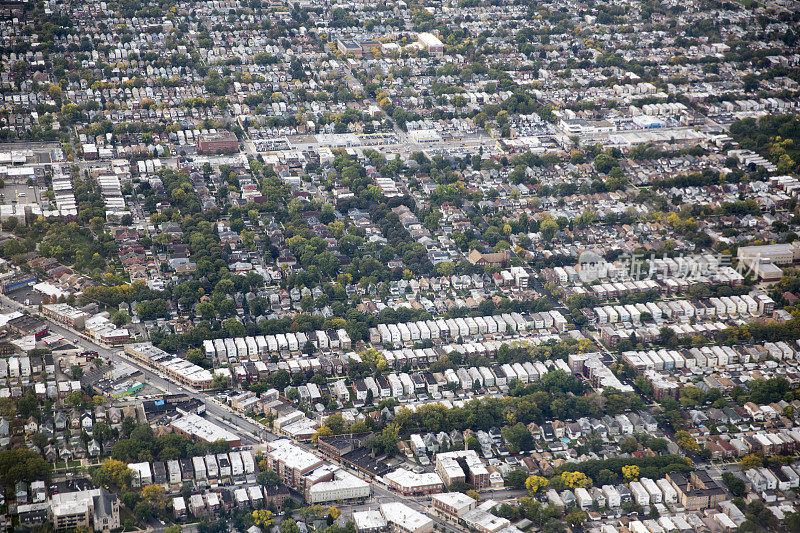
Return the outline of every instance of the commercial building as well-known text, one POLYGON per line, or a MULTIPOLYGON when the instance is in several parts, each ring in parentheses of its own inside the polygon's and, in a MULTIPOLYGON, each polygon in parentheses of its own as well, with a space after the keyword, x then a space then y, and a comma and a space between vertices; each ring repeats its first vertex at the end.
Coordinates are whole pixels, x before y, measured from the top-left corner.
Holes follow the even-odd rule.
POLYGON ((343 54, 350 54, 356 57, 362 57, 363 53, 362 47, 357 41, 351 40, 346 40, 338 39, 336 45, 337 43, 337 49, 343 54))
POLYGON ((468 528, 473 529, 481 533, 496 533, 510 526, 510 522, 505 518, 494 515, 491 511, 498 503, 492 500, 487 500, 475 508, 463 514, 461 518, 464 523, 468 528))
POLYGON ((333 478, 329 481, 324 481, 316 483, 307 488, 306 493, 306 499, 309 504, 323 503, 344 500, 368 498, 371 494, 371 488, 370 484, 342 469, 337 468, 333 473, 333 478))
POLYGON ((44 315, 50 317, 56 321, 70 326, 77 329, 84 329, 88 314, 73 307, 67 304, 47 304, 42 306, 42 311, 44 315))
POLYGON ((390 473, 385 475, 384 478, 391 488, 399 492, 404 495, 427 495, 439 493, 443 491, 444 485, 441 478, 436 473, 422 473, 420 474, 400 468, 390 473))
POLYGON ((726 493, 710 477, 706 471, 699 471, 690 473, 688 477, 680 473, 667 473, 666 478, 677 493, 677 500, 681 506, 688 510, 696 510, 714 507, 726 498, 726 493))
POLYGON ((232 133, 223 131, 212 134, 201 135, 198 141, 198 152, 202 154, 214 154, 233 153, 238 152, 239 144, 237 137, 232 133))
POLYGON ((47 326, 46 322, 39 318, 29 315, 20 315, 11 319, 6 323, 6 327, 11 331, 20 335, 25 336, 32 335, 38 339, 44 336, 47 332, 47 326))
POLYGON ((414 510, 402 503, 398 502, 389 502, 391 503, 382 504, 380 508, 381 513, 392 531, 403 533, 428 533, 432 532, 434 523, 432 519, 414 510))
POLYGON ((375 510, 368 510, 366 511, 359 511, 353 512, 353 519, 358 533, 380 533, 386 530, 388 525, 387 521, 379 511, 375 510))
POLYGON ((221 427, 193 413, 189 413, 171 423, 171 427, 177 432, 200 441, 209 443, 221 440, 227 442, 233 447, 241 446, 241 442, 240 437, 221 427))
POLYGON ((37 281, 36 277, 32 275, 24 273, 20 273, 5 279, 0 282, 0 289, 5 294, 7 294, 23 287, 34 285, 37 281))
POLYGON ((497 267, 504 266, 510 259, 510 252, 503 250, 499 252, 482 253, 477 250, 473 249, 467 257, 467 260, 474 265, 481 266, 490 266, 497 267))
POLYGON ((447 493, 436 494, 432 496, 432 504, 437 514, 447 519, 457 522, 462 515, 477 507, 477 501, 469 496, 465 494, 457 492, 449 492, 447 493))
POLYGON ((165 374, 182 384, 201 390, 211 389, 213 377, 209 371, 180 358, 174 356, 154 346, 150 342, 127 344, 124 348, 125 353, 155 370, 165 374))
POLYGON ((772 282, 780 280, 783 275, 783 270, 775 265, 791 265, 800 262, 800 243, 789 243, 741 247, 737 251, 737 257, 741 263, 751 270, 763 281, 772 282))
POLYGON ((85 328, 87 335, 103 343, 115 346, 121 345, 128 341, 130 334, 129 330, 125 328, 118 328, 105 315, 99 314, 85 320, 85 328))
POLYGON ((750 262, 756 260, 765 260, 780 265, 790 265, 800 262, 800 243, 797 242, 793 243, 789 243, 766 245, 738 247, 737 252, 737 258, 749 265, 750 262))
POLYGON ((305 475, 315 470, 323 465, 323 460, 315 455, 300 448, 287 439, 281 439, 267 444, 269 450, 266 455, 267 469, 276 473, 285 484, 305 493, 305 475))

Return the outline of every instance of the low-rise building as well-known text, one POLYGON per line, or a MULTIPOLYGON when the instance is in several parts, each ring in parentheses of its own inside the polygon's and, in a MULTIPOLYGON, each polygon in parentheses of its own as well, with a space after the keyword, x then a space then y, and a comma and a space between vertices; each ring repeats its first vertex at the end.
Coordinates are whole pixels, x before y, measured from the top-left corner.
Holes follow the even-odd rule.
POLYGON ((400 502, 389 502, 381 505, 380 510, 383 516, 391 530, 401 533, 428 533, 432 532, 434 523, 432 519, 414 510, 400 502))
POLYGON ((52 520, 56 531, 64 531, 82 528, 89 530, 107 532, 120 527, 119 502, 116 496, 110 493, 104 488, 83 491, 59 493, 52 496, 51 507, 52 520))
POLYGON ((441 478, 436 473, 423 473, 419 474, 402 468, 400 468, 384 476, 390 487, 404 495, 426 495, 440 493, 443 491, 444 485, 441 478))
POLYGON ((431 499, 433 507, 437 514, 449 520, 457 522, 462 515, 477 507, 477 501, 471 497, 459 492, 449 492, 433 495, 431 499))

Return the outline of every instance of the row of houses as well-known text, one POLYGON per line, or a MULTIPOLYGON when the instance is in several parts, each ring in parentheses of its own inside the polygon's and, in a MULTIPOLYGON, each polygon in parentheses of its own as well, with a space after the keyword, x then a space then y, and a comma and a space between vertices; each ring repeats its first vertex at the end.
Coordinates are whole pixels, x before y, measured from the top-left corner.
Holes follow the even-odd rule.
MULTIPOLYGON (((570 375, 572 371, 565 361, 556 359, 544 362, 539 361, 519 363, 509 363, 493 366, 448 368, 443 372, 412 372, 390 373, 384 376, 360 378, 353 380, 353 392, 357 401, 365 401, 369 391, 375 399, 394 397, 398 398, 424 394, 434 396, 449 388, 466 391, 496 387, 504 391, 512 381, 517 380, 524 384, 538 380, 547 373, 556 370, 562 370, 570 375)), ((332 384, 332 392, 341 400, 346 401, 350 399, 350 390, 343 379, 332 384)))
POLYGON ((643 320, 643 315, 655 321, 666 320, 687 321, 693 318, 707 318, 718 317, 722 318, 753 317, 771 314, 774 309, 774 301, 766 295, 759 294, 752 297, 748 295, 713 298, 703 298, 695 300, 676 300, 620 305, 610 305, 595 307, 591 309, 585 308, 581 311, 591 325, 625 323, 640 324, 643 320))
POLYGON ((763 467, 750 469, 744 472, 745 477, 750 484, 753 491, 760 494, 766 491, 788 491, 800 487, 800 465, 795 464, 769 468, 763 467))
MULTIPOLYGON (((354 352, 348 352, 315 357, 294 356, 276 363, 258 359, 242 360, 230 363, 225 367, 215 368, 213 373, 228 377, 233 383, 244 383, 258 381, 279 370, 285 370, 292 374, 302 373, 311 374, 321 372, 327 375, 341 375, 348 372, 350 365, 363 363, 361 356, 354 352)), ((505 340, 487 340, 441 345, 425 348, 407 348, 393 350, 379 349, 388 368, 401 369, 409 367, 422 368, 446 356, 457 354, 459 359, 465 359, 471 356, 481 356, 493 359, 503 344, 538 344, 552 340, 558 341, 562 338, 557 335, 539 335, 527 337, 517 337, 505 340)))
POLYGON ((519 313, 506 313, 499 315, 430 320, 393 324, 382 324, 370 329, 370 342, 374 344, 395 345, 427 340, 433 341, 460 338, 474 338, 479 336, 555 329, 561 333, 567 329, 567 321, 559 311, 554 311, 535 313, 525 316, 519 313))
MULTIPOLYGON (((559 311, 549 311, 524 316, 518 313, 509 313, 493 316, 430 320, 395 324, 382 324, 370 329, 370 339, 373 344, 407 344, 427 340, 435 341, 460 338, 471 338, 488 335, 555 329, 560 332, 566 331, 567 321, 559 311)), ((336 330, 303 332, 207 340, 203 343, 206 357, 223 363, 240 360, 255 359, 274 354, 299 354, 310 344, 314 350, 351 350, 352 342, 344 329, 336 330)))
POLYGON ((645 508, 655 505, 663 505, 679 507, 689 510, 707 509, 715 506, 726 497, 726 493, 703 471, 689 473, 688 477, 682 474, 671 473, 658 480, 643 478, 624 484, 585 488, 566 489, 559 492, 551 488, 546 493, 546 498, 551 505, 565 509, 576 507, 583 510, 589 510, 595 507, 616 509, 628 502, 633 502, 645 508))
POLYGON ((788 359, 797 359, 800 352, 800 346, 796 349, 784 341, 768 342, 763 345, 707 346, 690 348, 631 351, 626 351, 621 354, 622 359, 641 374, 647 369, 659 370, 666 370, 698 367, 702 369, 721 367, 725 367, 732 364, 747 363, 761 361, 769 357, 779 360, 788 359))
POLYGON ((713 267, 713 273, 708 271, 689 270, 678 272, 663 273, 642 271, 640 275, 643 279, 623 279, 633 274, 631 266, 613 268, 609 264, 599 268, 583 269, 578 265, 574 267, 568 266, 542 270, 542 275, 548 281, 565 285, 570 283, 593 282, 599 280, 606 280, 586 287, 579 285, 564 287, 569 294, 583 294, 604 300, 654 291, 662 295, 685 293, 699 283, 739 286, 743 279, 742 275, 730 267, 713 267))
POLYGON ((132 471, 132 485, 141 487, 153 484, 161 485, 167 488, 178 486, 187 481, 208 481, 242 477, 256 472, 256 465, 252 454, 248 451, 232 451, 228 453, 210 454, 190 458, 192 459, 171 460, 164 462, 145 462, 128 464, 128 468, 132 471))
MULTIPOLYGON (((32 357, 25 355, 19 356, 13 355, 6 358, 0 358, 0 379, 4 379, 8 378, 15 380, 28 381, 28 379, 41 373, 44 371, 51 376, 55 374, 55 366, 52 354, 48 354, 43 357, 36 356, 32 357)), ((8 355, 13 352, 13 345, 4 344, 2 348, 7 348, 3 354, 0 350, 0 355, 8 355)))
MULTIPOLYGON (((600 337, 602 342, 611 348, 616 347, 619 342, 634 337, 641 342, 651 342, 661 337, 661 327, 655 324, 629 327, 625 323, 618 326, 606 325, 599 328, 600 337)), ((664 326, 672 331, 676 338, 680 338, 696 336, 713 337, 718 333, 727 329, 728 325, 720 321, 709 322, 674 324, 668 324, 664 326)))
MULTIPOLYGON (((705 445, 711 452, 713 458, 733 458, 751 454, 761 454, 765 456, 776 455, 793 455, 800 447, 800 429, 783 429, 771 432, 765 431, 758 431, 751 434, 743 434, 711 436, 706 440, 705 445)), ((746 410, 753 410, 757 416, 761 414, 759 407, 753 404, 744 406, 746 410)))
POLYGON ((176 520, 186 519, 190 515, 196 518, 219 515, 222 510, 231 511, 235 509, 257 509, 269 507, 273 508, 278 512, 282 511, 285 501, 291 497, 288 488, 282 485, 273 485, 267 486, 251 485, 228 489, 222 488, 216 491, 210 491, 203 494, 193 494, 187 498, 179 496, 173 498, 173 515, 176 520))
POLYGON ((203 345, 206 357, 216 361, 225 362, 276 354, 299 354, 310 343, 315 350, 351 350, 352 342, 345 329, 341 328, 337 330, 319 330, 315 331, 241 337, 237 338, 213 339, 205 340, 203 345))

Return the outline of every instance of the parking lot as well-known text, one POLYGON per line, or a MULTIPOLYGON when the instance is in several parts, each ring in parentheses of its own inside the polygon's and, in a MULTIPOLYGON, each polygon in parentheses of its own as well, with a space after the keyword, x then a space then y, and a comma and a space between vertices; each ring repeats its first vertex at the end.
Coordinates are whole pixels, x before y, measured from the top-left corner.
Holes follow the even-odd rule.
POLYGON ((10 204, 17 203, 21 204, 39 202, 39 196, 38 187, 33 186, 29 186, 25 184, 10 183, 6 183, 4 187, 0 191, 0 203, 5 204, 10 204))

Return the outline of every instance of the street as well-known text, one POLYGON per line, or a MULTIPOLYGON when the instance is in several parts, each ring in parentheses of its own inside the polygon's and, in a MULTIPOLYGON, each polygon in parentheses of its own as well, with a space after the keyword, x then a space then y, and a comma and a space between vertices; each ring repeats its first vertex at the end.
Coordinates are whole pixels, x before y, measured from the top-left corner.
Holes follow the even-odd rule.
MULTIPOLYGON (((206 417, 216 423, 241 435, 243 444, 256 444, 262 441, 261 435, 265 431, 263 427, 220 402, 210 394, 192 389, 173 382, 169 380, 138 362, 125 356, 122 349, 107 347, 89 339, 85 335, 43 316, 46 321, 50 331, 60 335, 70 342, 87 351, 95 351, 104 359, 115 362, 123 362, 139 370, 148 384, 169 394, 185 393, 193 396, 204 402, 206 407, 206 417)), ((0 299, 5 305, 17 310, 27 309, 31 313, 35 312, 35 308, 27 307, 3 295, 0 299)))
MULTIPOLYGON (((100 344, 78 332, 46 317, 42 317, 47 323, 50 331, 63 337, 68 341, 87 351, 95 351, 104 359, 115 362, 127 364, 142 372, 142 379, 150 385, 169 394, 186 393, 203 401, 206 407, 205 418, 240 435, 243 445, 255 445, 281 438, 263 426, 241 414, 221 402, 212 395, 173 382, 125 355, 122 349, 113 348, 100 344)), ((366 503, 342 503, 338 506, 345 514, 370 509, 377 509, 381 504, 393 501, 401 501, 413 509, 431 517, 440 531, 458 531, 458 527, 440 518, 433 512, 429 512, 430 496, 406 496, 392 491, 380 483, 372 481, 372 495, 366 503)), ((0 295, 5 311, 10 307, 14 310, 26 310, 35 314, 36 309, 19 303, 10 299, 5 295, 0 295)), ((491 498, 495 493, 500 500, 525 495, 527 491, 503 490, 483 494, 487 498, 491 498)), ((311 444, 295 441, 295 445, 309 452, 317 454, 316 450, 311 444)), ((354 475, 359 473, 351 471, 354 475)))

